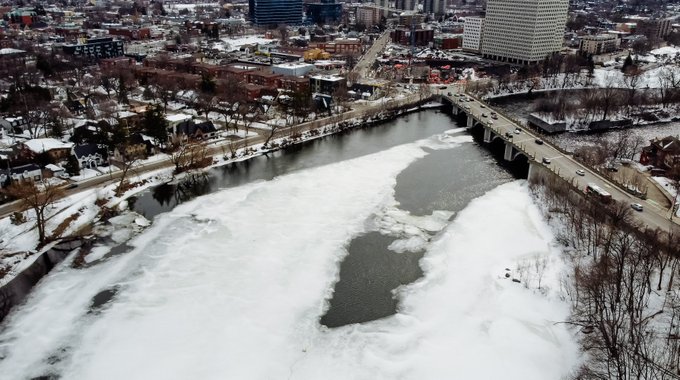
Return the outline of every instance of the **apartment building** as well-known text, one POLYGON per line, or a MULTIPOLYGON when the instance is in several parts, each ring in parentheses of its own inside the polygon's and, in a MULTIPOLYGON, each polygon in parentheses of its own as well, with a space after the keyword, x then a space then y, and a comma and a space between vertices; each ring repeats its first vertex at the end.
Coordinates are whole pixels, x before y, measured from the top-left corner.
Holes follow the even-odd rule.
POLYGON ((466 17, 464 22, 463 41, 462 48, 466 51, 476 52, 480 52, 484 22, 484 18, 476 17, 466 17))
POLYGON ((488 0, 482 40, 481 50, 484 57, 505 62, 521 64, 532 64, 543 60, 547 56, 561 49, 569 4, 567 0, 488 0))
POLYGON ((579 51, 584 53, 597 55, 598 54, 608 53, 618 50, 620 41, 616 35, 610 34, 602 34, 600 35, 590 35, 581 37, 579 47, 579 51))

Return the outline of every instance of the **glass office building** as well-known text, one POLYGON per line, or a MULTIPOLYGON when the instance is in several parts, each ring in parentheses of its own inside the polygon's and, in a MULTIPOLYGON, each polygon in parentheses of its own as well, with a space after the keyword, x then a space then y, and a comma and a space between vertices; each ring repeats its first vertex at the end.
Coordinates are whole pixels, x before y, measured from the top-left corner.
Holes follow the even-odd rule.
POLYGON ((280 24, 293 25, 297 25, 302 24, 303 8, 303 4, 302 0, 249 0, 249 12, 251 21, 256 25, 261 26, 268 26, 275 27, 280 24))
POLYGON ((342 15, 342 5, 334 1, 336 0, 322 0, 319 2, 306 4, 308 20, 315 24, 322 24, 335 22, 339 21, 342 15))

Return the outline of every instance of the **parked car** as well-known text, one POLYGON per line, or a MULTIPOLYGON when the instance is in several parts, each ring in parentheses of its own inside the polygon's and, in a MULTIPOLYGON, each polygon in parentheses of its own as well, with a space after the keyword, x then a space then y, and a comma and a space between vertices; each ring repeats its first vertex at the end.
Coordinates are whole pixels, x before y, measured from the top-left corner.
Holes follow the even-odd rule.
POLYGON ((542 145, 543 144, 543 140, 539 139, 535 139, 535 143, 539 145, 542 145))
POLYGON ((545 164, 549 164, 551 163, 551 159, 546 157, 543 157, 542 162, 545 164))
POLYGON ((618 172, 618 168, 614 166, 610 166, 606 168, 608 169, 607 170, 611 172, 618 172))
POLYGON ((576 170, 576 174, 580 176, 585 176, 585 171, 581 169, 577 169, 579 170, 576 170))
POLYGON ((632 203, 630 207, 639 212, 642 212, 643 210, 643 206, 641 204, 637 203, 632 203))
POLYGON ((439 89, 444 90, 448 89, 447 88, 446 86, 440 86, 439 89))
POLYGON ((452 93, 451 92, 447 92, 447 96, 452 96, 452 93))

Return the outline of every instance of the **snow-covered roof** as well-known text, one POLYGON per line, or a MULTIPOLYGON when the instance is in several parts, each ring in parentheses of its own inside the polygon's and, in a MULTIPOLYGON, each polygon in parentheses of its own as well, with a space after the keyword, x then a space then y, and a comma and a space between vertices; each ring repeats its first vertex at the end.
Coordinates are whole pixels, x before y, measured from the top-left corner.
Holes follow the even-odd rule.
POLYGON ((328 81, 340 81, 346 79, 344 78, 339 76, 327 75, 316 75, 311 77, 312 79, 328 81))
POLYGON ((156 145, 155 143, 155 139, 152 137, 142 134, 140 134, 140 135, 144 141, 150 142, 152 145, 156 145))
POLYGON ((39 139, 33 139, 26 141, 23 143, 27 148, 35 153, 41 153, 52 150, 57 149, 69 149, 73 147, 73 143, 65 143, 61 141, 51 138, 41 138, 39 139))
POLYGON ((177 113, 179 114, 172 114, 168 115, 165 117, 167 121, 172 122, 182 122, 180 121, 188 120, 192 118, 192 115, 190 115, 182 113, 177 113))
POLYGON ((137 114, 133 112, 127 111, 121 111, 116 114, 116 117, 121 118, 126 118, 136 116, 137 114))
POLYGON ((64 171, 65 169, 59 166, 53 164, 49 164, 45 166, 45 168, 53 172, 64 171))
POLYGON ((4 48, 0 49, 0 55, 11 54, 25 53, 26 51, 18 49, 10 48, 4 48))
POLYGON ((299 68, 305 68, 314 67, 314 65, 312 64, 307 63, 303 62, 286 62, 288 63, 277 64, 279 65, 274 65, 274 67, 287 68, 292 68, 290 69, 299 68))

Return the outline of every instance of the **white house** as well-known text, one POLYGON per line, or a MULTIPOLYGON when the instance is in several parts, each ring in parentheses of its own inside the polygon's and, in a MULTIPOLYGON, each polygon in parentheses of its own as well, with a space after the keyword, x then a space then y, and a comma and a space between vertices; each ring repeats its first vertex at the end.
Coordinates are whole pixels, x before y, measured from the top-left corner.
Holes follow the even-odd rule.
POLYGON ((5 117, 0 119, 0 125, 5 131, 5 133, 19 133, 23 132, 24 128, 26 125, 26 121, 21 117, 5 117))
POLYGON ((108 162, 108 153, 105 145, 91 144, 74 145, 72 153, 78 161, 79 165, 81 169, 88 168, 94 168, 103 165, 108 162))

